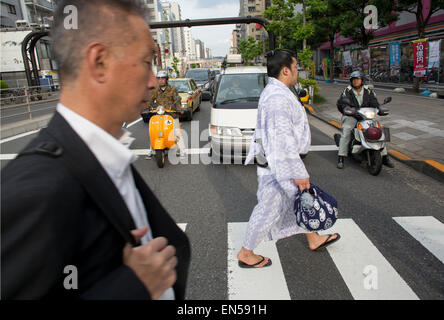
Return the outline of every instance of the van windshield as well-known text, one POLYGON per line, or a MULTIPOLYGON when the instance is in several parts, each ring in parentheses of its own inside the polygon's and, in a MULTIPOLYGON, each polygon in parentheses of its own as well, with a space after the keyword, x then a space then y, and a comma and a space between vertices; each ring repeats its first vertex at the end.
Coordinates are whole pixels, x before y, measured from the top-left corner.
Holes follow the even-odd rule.
POLYGON ((188 70, 186 73, 185 77, 194 79, 196 81, 208 81, 209 79, 209 75, 207 70, 188 70))
POLYGON ((234 74, 222 75, 219 86, 216 99, 216 104, 226 104, 244 102, 259 101, 260 96, 268 81, 268 76, 263 73, 256 73, 254 74, 234 74))

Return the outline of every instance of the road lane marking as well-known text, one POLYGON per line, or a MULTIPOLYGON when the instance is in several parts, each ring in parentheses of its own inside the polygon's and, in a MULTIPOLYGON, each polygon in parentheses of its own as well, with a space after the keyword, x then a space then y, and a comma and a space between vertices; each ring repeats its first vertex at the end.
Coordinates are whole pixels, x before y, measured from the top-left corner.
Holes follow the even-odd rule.
POLYGON ((272 265, 270 267, 254 269, 243 269, 238 266, 237 254, 242 246, 248 222, 241 222, 237 223, 228 223, 228 300, 290 300, 290 296, 277 249, 275 241, 263 242, 254 250, 265 257, 269 257, 272 261, 272 265))
POLYGON ((338 219, 335 225, 330 229, 318 234, 339 233, 342 238, 335 244, 327 248, 329 253, 352 295, 357 300, 415 300, 419 299, 418 297, 368 238, 355 222, 351 219, 338 219), (373 274, 377 276, 377 288, 372 288, 366 287, 369 275, 366 270, 371 270, 373 269, 378 272, 373 274))
POLYGON ((5 160, 12 160, 16 158, 17 156, 17 154, 0 154, 0 161, 5 160))
MULTIPOLYGON (((328 151, 335 151, 339 148, 335 145, 315 145, 310 147, 309 151, 311 152, 328 151)), ((208 154, 210 150, 210 148, 194 148, 190 149, 185 149, 186 154, 189 155, 204 154, 208 154)), ((131 149, 134 153, 135 155, 140 156, 145 156, 149 154, 149 149, 131 149)), ((0 160, 12 160, 12 159, 16 158, 17 154, 0 154, 0 160)))
POLYGON ((37 130, 27 132, 11 137, 0 140, 0 144, 8 142, 31 135, 39 132, 41 130, 39 129, 37 130))
POLYGON ((429 251, 444 264, 444 224, 439 221, 435 218, 431 216, 415 216, 413 217, 392 217, 396 222, 412 236, 418 241, 429 251))
POLYGON ((177 223, 178 227, 181 229, 182 229, 183 232, 187 231, 186 230, 187 223, 177 223))
POLYGON ((129 128, 134 125, 143 120, 142 118, 141 118, 137 120, 132 122, 125 127, 128 128, 129 128))

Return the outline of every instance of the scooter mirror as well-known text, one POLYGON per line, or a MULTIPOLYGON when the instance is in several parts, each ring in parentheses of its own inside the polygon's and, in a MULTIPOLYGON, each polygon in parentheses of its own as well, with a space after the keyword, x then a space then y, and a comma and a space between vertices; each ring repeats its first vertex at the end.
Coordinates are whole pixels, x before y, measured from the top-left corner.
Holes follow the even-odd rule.
POLYGON ((384 104, 386 104, 390 102, 391 102, 392 98, 390 97, 388 97, 384 99, 384 104))
POLYGON ((299 91, 299 97, 302 98, 306 96, 307 95, 307 91, 303 89, 299 91))

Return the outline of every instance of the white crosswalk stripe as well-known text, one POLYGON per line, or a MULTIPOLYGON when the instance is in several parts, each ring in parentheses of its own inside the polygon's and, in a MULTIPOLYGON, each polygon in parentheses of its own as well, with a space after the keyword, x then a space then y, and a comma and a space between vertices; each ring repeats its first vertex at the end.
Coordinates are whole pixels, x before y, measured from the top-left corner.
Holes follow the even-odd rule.
POLYGON ((444 264, 444 224, 439 221, 435 218, 430 216, 417 216, 413 217, 394 217, 393 219, 428 250, 444 264))
POLYGON ((335 225, 330 229, 319 234, 333 233, 338 232, 342 237, 337 244, 327 247, 328 251, 351 293, 355 300, 414 300, 419 299, 412 290, 364 233, 352 219, 338 219, 335 225))
MULTIPOLYGON (((341 240, 331 246, 327 247, 327 251, 346 286, 355 300, 419 300, 417 295, 361 229, 352 219, 338 219, 334 227, 318 234, 341 233, 341 240)), ((268 257, 272 260, 272 266, 264 268, 250 269, 243 269, 238 266, 237 254, 242 246, 248 222, 228 222, 227 284, 228 300, 291 300, 290 292, 283 269, 275 241, 264 242, 254 251, 259 254, 268 257)), ((400 225, 429 251, 444 263, 444 225, 433 217, 394 217, 394 221, 400 225)), ((185 232, 187 223, 178 224, 185 232)))
POLYGON ((240 223, 228 223, 228 296, 230 300, 289 300, 290 296, 276 246, 276 242, 272 241, 263 243, 256 250, 272 260, 272 266, 264 268, 252 269, 243 269, 238 266, 237 253, 241 249, 248 222, 240 223))

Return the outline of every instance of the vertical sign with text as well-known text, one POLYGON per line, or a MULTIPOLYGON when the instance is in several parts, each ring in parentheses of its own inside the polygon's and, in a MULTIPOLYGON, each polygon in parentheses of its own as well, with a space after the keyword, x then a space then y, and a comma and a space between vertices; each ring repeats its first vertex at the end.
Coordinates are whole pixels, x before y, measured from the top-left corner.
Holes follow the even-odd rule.
POLYGON ((417 77, 423 77, 426 75, 427 63, 427 40, 425 39, 421 39, 413 42, 414 52, 414 76, 417 77))
POLYGON ((393 42, 395 43, 390 43, 389 47, 390 55, 390 66, 391 74, 392 76, 399 75, 401 62, 401 46, 400 42, 393 42))

